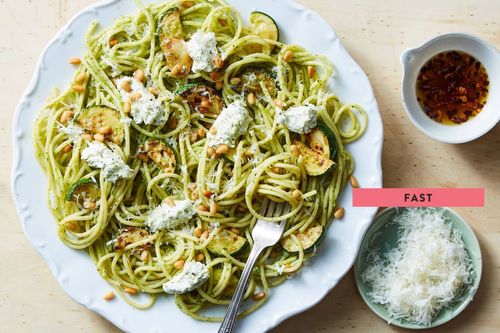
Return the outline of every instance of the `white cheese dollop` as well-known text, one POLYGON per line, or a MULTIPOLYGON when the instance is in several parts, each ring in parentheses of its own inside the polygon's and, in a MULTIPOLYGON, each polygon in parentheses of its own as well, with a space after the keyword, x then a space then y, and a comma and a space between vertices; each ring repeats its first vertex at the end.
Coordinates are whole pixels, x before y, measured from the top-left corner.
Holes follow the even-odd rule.
POLYGON ((290 131, 302 134, 304 133, 308 133, 317 126, 317 114, 318 110, 316 106, 308 104, 303 106, 297 106, 291 107, 285 111, 284 111, 276 107, 276 111, 278 123, 285 125, 290 131))
POLYGON ((174 229, 181 225, 185 224, 195 213, 193 203, 189 200, 174 200, 175 205, 171 206, 166 203, 163 203, 150 212, 148 216, 145 221, 145 224, 150 228, 152 232, 162 229, 174 229))
POLYGON ((71 123, 66 126, 59 126, 59 131, 65 133, 70 139, 73 143, 77 142, 81 137, 81 136, 84 132, 84 129, 78 126, 71 123))
POLYGON ((189 54, 193 61, 193 65, 192 68, 193 72, 197 73, 201 71, 207 72, 211 72, 216 68, 215 63, 215 59, 218 55, 217 44, 214 32, 207 32, 197 31, 186 44, 187 49, 189 54))
POLYGON ((122 77, 116 81, 117 86, 124 102, 130 100, 130 95, 133 93, 140 93, 141 97, 131 103, 131 114, 135 123, 139 124, 143 123, 147 125, 153 124, 154 125, 161 125, 165 118, 165 110, 160 99, 158 99, 139 81, 132 77, 122 77), (132 89, 128 92, 122 88, 122 81, 128 81, 132 89))
POLYGON ((250 121, 250 116, 248 111, 240 100, 237 100, 224 108, 217 118, 212 126, 216 129, 216 134, 209 133, 207 134, 208 144, 211 147, 215 147, 222 144, 226 144, 230 147, 234 147, 236 143, 237 138, 246 132, 250 121))
POLYGON ((166 293, 171 294, 182 294, 193 290, 199 287, 208 280, 209 276, 209 271, 206 265, 199 262, 192 262, 194 261, 185 263, 182 271, 176 275, 169 281, 163 284, 163 289, 166 293))
POLYGON ((459 230, 454 228, 439 212, 431 208, 418 208, 414 209, 406 209, 394 217, 394 221, 398 226, 399 239, 396 247, 385 253, 382 259, 377 252, 370 253, 367 260, 367 265, 361 276, 364 283, 370 284, 373 290, 368 294, 375 303, 383 304, 387 309, 391 318, 400 318, 420 324, 429 325, 437 313, 452 302, 466 284, 471 283, 472 273, 471 261, 467 252, 459 230))
POLYGON ((83 150, 81 155, 83 160, 87 161, 87 162, 90 167, 102 169, 103 174, 106 180, 114 184, 119 178, 130 178, 134 171, 124 162, 120 156, 101 142, 97 141, 93 141, 88 143, 88 147, 83 150))

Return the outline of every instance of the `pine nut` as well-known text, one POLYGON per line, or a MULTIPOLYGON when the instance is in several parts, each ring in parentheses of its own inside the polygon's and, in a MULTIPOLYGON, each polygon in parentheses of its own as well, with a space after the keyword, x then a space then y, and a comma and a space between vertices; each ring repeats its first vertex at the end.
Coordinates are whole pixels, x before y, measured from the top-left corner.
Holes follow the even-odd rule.
POLYGON ((210 129, 210 133, 213 135, 215 135, 217 132, 217 130, 213 125, 210 129))
POLYGON ((215 85, 216 89, 216 90, 220 90, 222 89, 224 85, 222 81, 216 81, 215 85))
POLYGON ((196 261, 200 261, 199 262, 204 260, 205 259, 205 255, 204 254, 200 252, 201 253, 198 253, 196 257, 196 261))
POLYGON ((230 79, 230 83, 233 85, 236 85, 240 83, 241 81, 241 79, 237 77, 232 78, 230 79))
POLYGON ((131 112, 131 105, 130 101, 125 101, 123 108, 124 108, 124 112, 127 114, 131 112))
POLYGON ((134 76, 136 80, 140 82, 144 82, 145 78, 145 75, 144 70, 140 69, 138 69, 134 72, 134 76))
POLYGON ((214 63, 216 67, 220 69, 220 68, 224 67, 224 62, 220 56, 218 56, 214 59, 214 63))
POLYGON ((158 96, 159 95, 159 91, 158 88, 154 87, 150 87, 149 89, 148 87, 148 91, 155 96, 158 96))
POLYGON ((204 190, 203 193, 203 194, 206 198, 210 198, 213 194, 212 192, 208 190, 204 190))
POLYGON ((83 206, 85 209, 94 210, 96 206, 96 203, 95 202, 90 200, 86 200, 85 202, 84 200, 83 206))
POLYGON ((345 210, 343 207, 338 208, 335 212, 334 215, 334 216, 336 219, 340 219, 344 216, 345 210))
POLYGON ((83 85, 79 85, 77 84, 72 86, 72 90, 78 93, 81 93, 85 91, 85 87, 83 85))
POLYGON ((181 4, 182 7, 188 9, 186 8, 190 8, 194 5, 194 1, 183 1, 181 4))
POLYGON ((114 299, 115 295, 113 291, 111 291, 107 292, 106 294, 104 294, 103 298, 104 300, 109 301, 113 299, 114 299))
POLYGON ((204 99, 200 104, 200 107, 208 109, 212 106, 212 104, 208 99, 204 99))
POLYGON ((213 215, 217 213, 218 207, 217 203, 215 202, 211 202, 210 205, 210 214, 213 215))
POLYGON ((118 42, 118 39, 113 37, 113 39, 112 37, 109 41, 109 46, 112 47, 113 47, 118 44, 119 40, 118 42))
POLYGON ((200 227, 196 228, 195 228, 193 233, 195 237, 199 237, 197 238, 201 237, 201 236, 203 232, 202 228, 198 228, 200 227))
POLYGON ((149 261, 150 256, 150 252, 146 250, 144 250, 141 252, 141 256, 140 256, 142 261, 145 262, 149 261))
POLYGON ((74 113, 72 111, 68 110, 67 110, 62 113, 60 120, 62 124, 66 124, 73 116, 74 113))
POLYGON ((104 126, 100 128, 99 128, 98 132, 101 134, 105 135, 113 133, 112 132, 112 128, 109 126, 104 126))
POLYGON ((209 156, 210 154, 210 156, 214 154, 215 154, 215 149, 211 147, 208 147, 207 152, 209 156))
POLYGON ((299 155, 299 149, 297 145, 291 145, 290 148, 292 153, 294 157, 298 157, 299 155))
POLYGON ((311 78, 313 78, 316 72, 316 70, 314 66, 309 65, 307 68, 308 77, 311 78))
POLYGON ((221 144, 221 145, 217 147, 216 152, 216 153, 220 155, 224 154, 228 152, 229 148, 226 144, 221 144))
POLYGON ((181 75, 182 71, 182 65, 178 64, 176 64, 171 70, 171 75, 175 77, 181 75))
POLYGON ((75 224, 71 222, 67 222, 66 224, 66 228, 71 231, 76 231, 78 228, 79 227, 75 224))
POLYGON ((286 51, 283 58, 285 62, 289 62, 293 57, 293 52, 289 50, 287 51, 286 51))
POLYGON ((81 64, 81 59, 77 57, 71 57, 73 58, 69 58, 68 63, 69 61, 69 64, 77 65, 81 64))
POLYGON ((195 189, 191 194, 190 196, 191 200, 197 200, 199 196, 197 191, 195 189))
POLYGON ((240 234, 240 230, 237 228, 234 227, 230 228, 230 231, 234 233, 239 235, 240 234))
POLYGON ((121 89, 125 90, 126 92, 130 92, 131 90, 131 85, 129 81, 127 80, 123 80, 120 85, 121 89))
POLYGON ((260 292, 258 293, 253 295, 252 298, 257 301, 260 300, 261 300, 266 296, 265 292, 260 292))
POLYGON ((358 181, 355 176, 351 175, 350 178, 350 183, 353 188, 359 188, 360 186, 358 181))
POLYGON ((97 133, 93 135, 94 140, 101 142, 104 142, 105 138, 102 134, 98 133, 97 133))
POLYGON ((200 238, 202 240, 207 239, 209 234, 208 230, 207 230, 205 231, 204 231, 200 238))
POLYGON ((275 99, 274 102, 275 105, 281 108, 282 108, 286 107, 286 103, 285 103, 279 99, 275 99))
POLYGON ((113 143, 117 144, 117 145, 121 144, 122 141, 123 140, 118 137, 114 137, 113 139, 113 143))
POLYGON ((300 190, 296 189, 292 192, 292 196, 294 200, 299 201, 302 197, 302 192, 300 190))
POLYGON ((199 131, 197 132, 199 137, 202 138, 204 138, 206 136, 206 132, 205 128, 201 127, 197 130, 199 131))
POLYGON ((183 268, 185 263, 185 261, 183 260, 179 260, 174 263, 174 267, 179 270, 183 268))
POLYGON ((71 144, 66 145, 63 149, 63 152, 66 153, 67 153, 73 149, 71 148, 73 148, 71 144))
POLYGON ((82 138, 87 141, 92 141, 92 135, 90 134, 82 134, 82 138))
POLYGON ((202 212, 208 212, 209 210, 207 206, 206 208, 206 206, 202 204, 202 205, 199 206, 199 210, 202 212))
POLYGON ((138 293, 137 289, 129 287, 125 287, 127 288, 124 288, 124 292, 125 292, 131 295, 136 295, 138 293))
POLYGON ((135 91, 130 94, 129 98, 132 102, 136 101, 142 97, 142 93, 138 91, 135 91))
POLYGON ((254 93, 249 93, 247 96, 247 101, 249 105, 255 105, 256 103, 256 97, 254 93))
POLYGON ((175 207, 175 205, 176 205, 174 200, 170 197, 167 197, 164 201, 165 203, 171 207, 175 207))
POLYGON ((198 140, 198 136, 197 132, 192 132, 190 135, 190 142, 193 143, 197 141, 198 140))
POLYGON ((83 72, 82 72, 75 78, 75 82, 77 83, 81 83, 84 82, 86 78, 86 74, 83 72))

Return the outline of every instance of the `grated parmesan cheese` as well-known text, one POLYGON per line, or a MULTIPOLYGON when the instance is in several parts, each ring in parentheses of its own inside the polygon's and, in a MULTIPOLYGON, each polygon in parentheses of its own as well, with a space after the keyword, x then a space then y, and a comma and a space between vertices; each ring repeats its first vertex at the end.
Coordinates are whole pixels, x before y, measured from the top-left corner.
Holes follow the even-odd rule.
POLYGON ((467 253, 459 230, 455 229, 442 215, 432 208, 405 209, 393 219, 398 225, 399 240, 397 246, 385 254, 383 258, 375 251, 369 254, 367 267, 361 276, 363 282, 371 285, 372 291, 368 294, 373 302, 385 305, 391 318, 402 319, 420 324, 429 325, 440 310, 450 304, 463 289, 465 285, 470 284, 473 276, 471 261, 467 253))

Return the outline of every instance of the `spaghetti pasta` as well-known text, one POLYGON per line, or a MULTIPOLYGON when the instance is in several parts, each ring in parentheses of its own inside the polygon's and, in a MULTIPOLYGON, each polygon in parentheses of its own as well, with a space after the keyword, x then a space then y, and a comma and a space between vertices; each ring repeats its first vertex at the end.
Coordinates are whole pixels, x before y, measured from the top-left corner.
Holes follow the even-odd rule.
POLYGON ((195 0, 187 7, 183 1, 172 0, 146 6, 138 3, 142 11, 137 15, 121 17, 110 27, 99 30, 96 23, 92 24, 86 37, 86 52, 75 74, 83 88, 56 92, 37 116, 34 126, 34 141, 37 157, 48 178, 48 204, 58 224, 59 237, 69 247, 87 251, 101 274, 130 305, 143 309, 152 306, 156 297, 163 294, 162 286, 181 270, 183 263, 198 261, 207 266, 211 276, 203 285, 189 292, 175 295, 176 303, 182 311, 199 320, 217 321, 221 318, 202 315, 207 305, 228 304, 252 244, 251 230, 259 217, 272 221, 288 220, 281 244, 268 249, 259 260, 244 297, 248 299, 255 293, 264 292, 265 297, 249 303, 243 313, 251 313, 266 301, 270 289, 301 268, 321 239, 312 245, 303 241, 314 229, 323 234, 331 222, 339 196, 355 164, 343 145, 359 138, 367 126, 365 111, 357 104, 344 104, 326 88, 334 67, 326 57, 312 54, 299 46, 285 44, 257 29, 255 25, 245 26, 238 12, 221 0, 195 0), (172 65, 172 45, 183 45, 197 32, 214 33, 219 54, 211 73, 190 71, 191 57, 178 58, 172 65), (238 100, 250 115, 248 127, 236 140, 234 147, 210 147, 208 138, 220 111, 238 100), (319 151, 313 147, 311 134, 294 133, 277 120, 278 109, 309 105, 317 111, 319 135, 327 139, 319 151), (152 231, 146 222, 152 210, 162 205, 175 205, 176 200, 189 200, 196 212, 182 226, 152 231), (125 163, 131 173, 112 183, 102 167, 97 167, 81 156, 94 140, 103 143, 107 152, 125 163), (260 203, 264 197, 277 201, 287 201, 293 206, 285 216, 264 217, 259 214, 260 203), (161 107, 161 117, 150 123, 136 118, 140 102, 145 105, 152 101, 161 107), (244 245, 235 252, 213 250, 215 242, 220 240, 225 230, 244 245), (173 34, 166 39, 164 28, 173 10, 178 14, 182 36, 173 34), (332 163, 313 174, 307 167, 308 154, 321 161, 332 163), (151 296, 145 304, 124 292, 127 287, 151 296), (129 83, 143 85, 142 94, 128 87, 129 83), (70 125, 79 129, 75 136, 70 133, 70 125), (204 96, 209 96, 209 103, 203 106, 204 96), (288 242, 293 250, 287 250, 283 242, 288 242), (132 77, 139 69, 145 74, 132 77))

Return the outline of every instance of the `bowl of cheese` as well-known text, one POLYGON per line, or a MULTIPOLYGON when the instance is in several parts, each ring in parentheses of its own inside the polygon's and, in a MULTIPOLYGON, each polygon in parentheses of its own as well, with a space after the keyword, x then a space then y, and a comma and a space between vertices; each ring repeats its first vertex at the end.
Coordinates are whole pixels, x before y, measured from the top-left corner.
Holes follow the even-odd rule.
POLYGON ((457 213, 448 208, 389 208, 379 214, 365 234, 354 268, 356 283, 359 291, 366 304, 380 317, 392 325, 413 329, 424 329, 439 326, 451 320, 464 310, 472 300, 479 286, 482 270, 482 261, 479 243, 472 229, 457 213))

